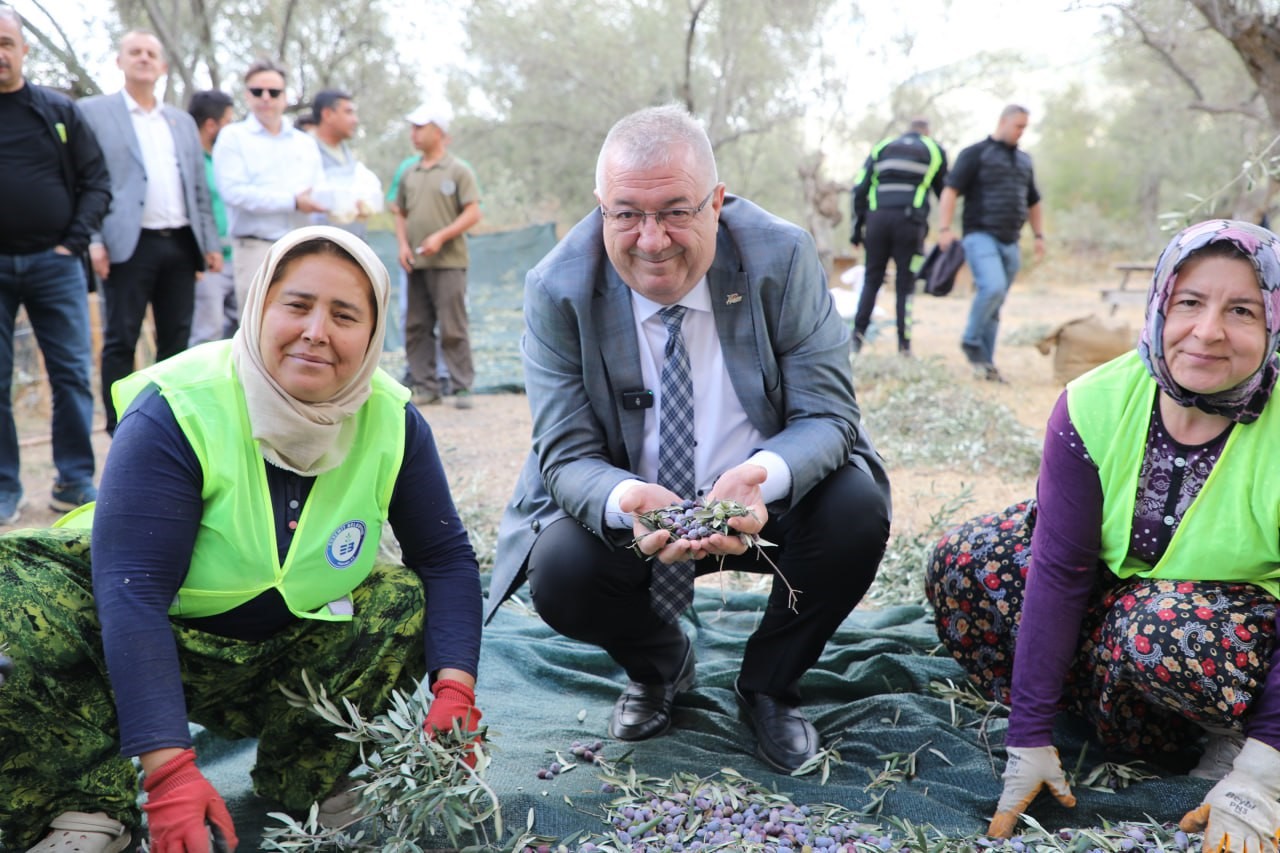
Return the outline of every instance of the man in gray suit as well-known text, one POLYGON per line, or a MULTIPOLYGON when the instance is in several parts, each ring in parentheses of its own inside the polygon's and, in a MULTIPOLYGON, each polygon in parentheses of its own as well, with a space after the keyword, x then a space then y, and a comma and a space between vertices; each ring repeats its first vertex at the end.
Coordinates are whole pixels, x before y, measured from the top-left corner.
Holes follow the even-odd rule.
POLYGON ((777 576, 759 627, 747 642, 734 693, 757 738, 759 758, 787 773, 818 752, 818 734, 799 709, 799 681, 873 580, 889 531, 889 489, 882 463, 862 428, 850 378, 848 330, 835 311, 813 241, 807 233, 741 198, 725 195, 708 138, 700 125, 678 106, 645 109, 618 122, 603 143, 597 166, 596 193, 599 203, 527 277, 522 348, 533 426, 533 449, 503 518, 486 617, 527 578, 540 617, 561 634, 600 646, 623 668, 630 680, 613 709, 609 732, 620 739, 639 740, 662 734, 671 723, 676 695, 694 684, 694 647, 678 623, 682 607, 669 607, 670 577, 692 559, 694 572, 775 570, 737 537, 717 534, 699 542, 648 531, 634 516, 684 500, 736 500, 752 512, 731 522, 736 530, 773 542, 777 576), (664 396, 693 402, 684 442, 692 476, 676 489, 668 463, 672 426, 689 413, 668 408, 664 396), (692 389, 680 392, 675 377, 685 373, 692 389))
POLYGON ((126 77, 123 91, 86 99, 79 104, 102 147, 112 179, 113 203, 100 231, 89 248, 94 271, 102 281, 105 304, 101 380, 108 432, 114 432, 117 417, 111 399, 111 384, 134 371, 134 355, 148 301, 153 309, 157 361, 185 350, 190 335, 196 273, 204 269, 220 271, 223 259, 205 174, 203 150, 195 123, 187 112, 157 101, 154 87, 168 69, 160 41, 148 32, 132 31, 123 37, 116 63, 126 77))

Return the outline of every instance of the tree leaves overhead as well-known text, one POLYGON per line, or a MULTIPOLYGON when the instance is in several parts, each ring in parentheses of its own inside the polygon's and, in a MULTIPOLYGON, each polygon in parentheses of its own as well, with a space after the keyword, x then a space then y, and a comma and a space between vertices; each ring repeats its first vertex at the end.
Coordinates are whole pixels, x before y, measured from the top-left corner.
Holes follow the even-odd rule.
POLYGON ((803 151, 798 120, 803 114, 803 77, 818 49, 817 24, 833 0, 728 2, 712 0, 638 0, 622 3, 584 3, 573 0, 475 0, 464 22, 470 42, 467 67, 452 75, 451 92, 470 95, 478 117, 468 124, 468 158, 501 170, 483 180, 503 186, 513 207, 574 220, 593 206, 594 164, 601 141, 615 120, 637 108, 674 101, 684 103, 706 123, 729 191, 748 193, 798 219, 795 165, 803 151), (557 211, 538 206, 546 199, 558 199, 557 211))

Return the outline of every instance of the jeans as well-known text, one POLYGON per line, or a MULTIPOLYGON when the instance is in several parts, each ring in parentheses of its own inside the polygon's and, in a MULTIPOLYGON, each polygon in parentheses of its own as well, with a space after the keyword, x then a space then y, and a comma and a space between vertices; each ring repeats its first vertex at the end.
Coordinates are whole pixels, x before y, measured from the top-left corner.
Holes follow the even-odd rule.
POLYGON ((60 484, 91 484, 96 469, 91 437, 94 403, 91 385, 91 343, 87 285, 81 258, 48 250, 30 254, 14 255, 0 254, 0 493, 22 494, 17 432, 12 409, 12 381, 14 369, 14 329, 18 307, 23 304, 43 356, 52 394, 52 453, 60 484))
POLYGON ((1001 243, 990 234, 982 232, 969 232, 962 239, 966 261, 972 272, 976 291, 962 339, 962 347, 971 362, 978 364, 993 364, 1001 307, 1020 267, 1020 251, 1017 242, 1001 243))

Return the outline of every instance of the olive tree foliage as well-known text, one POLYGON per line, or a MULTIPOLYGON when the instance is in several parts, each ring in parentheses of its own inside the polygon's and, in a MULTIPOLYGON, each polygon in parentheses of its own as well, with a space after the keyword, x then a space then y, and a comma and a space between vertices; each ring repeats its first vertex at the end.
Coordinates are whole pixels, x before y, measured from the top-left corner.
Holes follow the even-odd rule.
POLYGON ((1263 133, 1265 124, 1238 108, 1240 93, 1250 87, 1230 44, 1206 27, 1198 12, 1183 0, 1136 0, 1108 15, 1100 39, 1110 43, 1099 71, 1100 84, 1066 87, 1050 99, 1039 132, 1036 163, 1039 186, 1054 219, 1053 231, 1079 249, 1122 249, 1152 257, 1167 240, 1168 230, 1192 219, 1239 214, 1247 199, 1244 184, 1235 180, 1263 133))
POLYGON ((803 221, 803 192, 797 168, 806 154, 802 132, 810 93, 801 81, 821 53, 820 24, 834 0, 633 0, 621 3, 574 0, 474 0, 463 22, 468 41, 467 62, 453 73, 449 84, 454 102, 467 100, 471 114, 458 124, 469 140, 463 155, 475 166, 485 187, 487 220, 522 222, 551 219, 570 224, 593 207, 594 167, 600 144, 614 121, 635 109, 671 102, 681 103, 704 122, 716 152, 721 178, 732 192, 748 196, 796 222, 803 221))
POLYGON ((1276 136, 1280 123, 1280 6, 1248 0, 1126 0, 1102 6, 1107 11, 1102 85, 1089 92, 1074 87, 1058 93, 1042 130, 1037 172, 1047 205, 1057 211, 1057 230, 1070 234, 1081 247, 1128 245, 1154 255, 1168 238, 1168 230, 1210 216, 1230 216, 1259 221, 1275 196, 1276 136))

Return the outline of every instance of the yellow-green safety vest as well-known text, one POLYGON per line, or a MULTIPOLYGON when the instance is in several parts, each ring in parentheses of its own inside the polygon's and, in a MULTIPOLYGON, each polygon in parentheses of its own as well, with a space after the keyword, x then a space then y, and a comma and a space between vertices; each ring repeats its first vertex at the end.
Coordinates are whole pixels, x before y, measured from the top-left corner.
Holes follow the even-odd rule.
POLYGON ((114 403, 121 413, 146 386, 156 384, 197 456, 202 469, 204 510, 185 579, 169 611, 172 616, 203 617, 229 611, 274 587, 295 616, 332 621, 350 620, 352 612, 349 595, 371 572, 404 452, 406 389, 381 370, 374 373, 372 395, 355 415, 357 433, 349 454, 339 466, 316 477, 283 564, 279 562, 274 518, 263 457, 252 434, 242 388, 234 372, 229 341, 216 341, 197 347, 119 380, 112 389, 114 403))
POLYGON ((1104 497, 1101 560, 1119 577, 1139 576, 1164 579, 1248 582, 1280 598, 1280 480, 1272 463, 1280 433, 1280 405, 1267 405, 1256 422, 1234 426, 1206 482, 1187 509, 1163 556, 1153 567, 1129 555, 1137 489, 1156 392, 1155 383, 1135 350, 1100 366, 1067 384, 1068 408, 1071 420, 1098 468, 1104 497))

